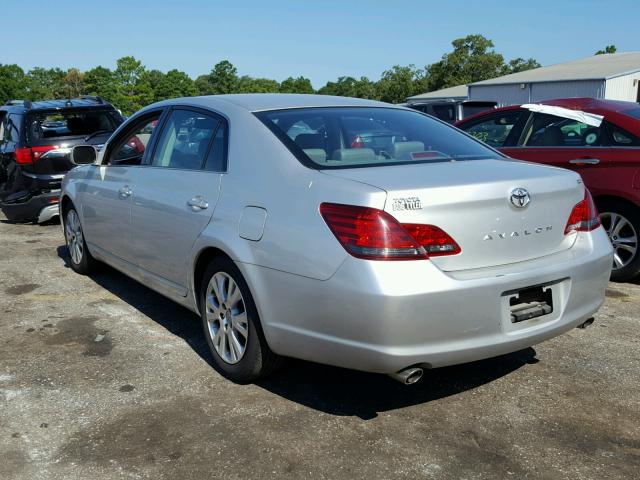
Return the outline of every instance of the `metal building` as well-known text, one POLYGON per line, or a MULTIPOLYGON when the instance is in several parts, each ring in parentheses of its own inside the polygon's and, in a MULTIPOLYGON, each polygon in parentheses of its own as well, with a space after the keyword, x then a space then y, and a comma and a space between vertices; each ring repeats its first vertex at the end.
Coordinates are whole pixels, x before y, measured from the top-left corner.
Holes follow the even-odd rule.
POLYGON ((468 85, 468 99, 474 101, 495 101, 501 106, 534 102, 555 98, 582 97, 640 102, 640 52, 599 55, 564 63, 542 67, 474 83, 468 85))

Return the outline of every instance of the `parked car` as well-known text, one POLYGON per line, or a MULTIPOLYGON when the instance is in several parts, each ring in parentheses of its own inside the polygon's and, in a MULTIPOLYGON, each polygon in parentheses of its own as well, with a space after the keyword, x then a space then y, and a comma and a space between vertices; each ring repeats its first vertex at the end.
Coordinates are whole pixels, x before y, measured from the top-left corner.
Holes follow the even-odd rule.
POLYGON ((498 103, 491 101, 452 100, 412 100, 404 105, 408 107, 428 114, 436 117, 448 123, 453 123, 485 111, 494 109, 498 103))
POLYGON ((0 107, 0 208, 9 220, 45 222, 57 215, 60 185, 64 174, 74 166, 70 157, 71 147, 78 144, 102 144, 123 121, 121 115, 108 103, 96 96, 69 100, 52 100, 36 102, 13 100, 0 107))
POLYGON ((72 269, 88 274, 97 261, 104 261, 199 314, 216 369, 235 381, 248 382, 274 369, 282 355, 388 375, 409 384, 419 380, 423 369, 461 363, 518 350, 562 333, 587 321, 602 303, 610 272, 612 250, 581 177, 570 171, 513 161, 447 124, 416 111, 374 101, 323 96, 262 94, 216 96, 168 100, 142 109, 118 129, 98 155, 93 147, 79 146, 72 152, 77 163, 91 163, 71 170, 64 179, 60 207, 72 269), (354 144, 354 137, 363 135, 367 125, 393 133, 394 140, 354 144), (129 149, 130 139, 152 130, 142 153, 129 149))
POLYGON ((610 238, 614 248, 612 279, 616 281, 629 281, 640 275, 640 255, 638 249, 638 241, 640 230, 640 104, 629 102, 598 100, 587 98, 573 98, 547 101, 537 104, 507 107, 483 113, 457 123, 458 127, 511 157, 570 169, 580 173, 586 185, 593 195, 602 222, 610 238))

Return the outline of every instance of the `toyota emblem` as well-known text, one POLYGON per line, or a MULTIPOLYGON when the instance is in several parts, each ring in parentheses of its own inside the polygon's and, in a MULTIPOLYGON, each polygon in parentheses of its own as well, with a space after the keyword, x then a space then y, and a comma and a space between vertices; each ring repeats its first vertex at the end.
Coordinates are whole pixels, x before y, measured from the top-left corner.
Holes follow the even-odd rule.
POLYGON ((519 208, 523 208, 527 206, 530 201, 530 197, 529 193, 526 189, 518 187, 513 189, 510 193, 510 201, 515 207, 519 208))

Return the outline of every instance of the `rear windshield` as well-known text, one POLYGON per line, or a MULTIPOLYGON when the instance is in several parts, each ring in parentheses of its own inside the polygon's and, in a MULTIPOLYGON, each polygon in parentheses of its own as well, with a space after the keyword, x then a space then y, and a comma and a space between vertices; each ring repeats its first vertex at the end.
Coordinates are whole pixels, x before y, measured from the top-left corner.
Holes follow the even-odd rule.
POLYGON ((322 107, 260 112, 256 114, 302 163, 313 168, 346 168, 459 160, 472 160, 499 157, 498 153, 455 129, 430 117, 412 110, 389 108, 345 107, 322 107))
POLYGON ((32 113, 30 120, 30 132, 33 140, 37 140, 53 138, 79 136, 87 136, 99 132, 106 132, 115 130, 120 122, 118 121, 114 112, 107 110, 100 111, 94 110, 89 111, 73 111, 41 113, 32 113))

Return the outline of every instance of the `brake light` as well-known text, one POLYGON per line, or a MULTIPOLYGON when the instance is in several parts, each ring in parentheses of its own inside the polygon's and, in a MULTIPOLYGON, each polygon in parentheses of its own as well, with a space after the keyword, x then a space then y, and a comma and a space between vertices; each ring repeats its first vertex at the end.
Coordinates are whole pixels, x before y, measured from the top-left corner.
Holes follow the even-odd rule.
POLYGON ((364 142, 363 138, 359 135, 357 135, 352 141, 350 145, 351 148, 364 148, 364 142))
POLYGON ((30 147, 17 148, 15 151, 15 156, 17 164, 31 164, 37 161, 47 152, 51 150, 57 149, 60 147, 56 145, 47 145, 28 148, 30 147))
POLYGON ((575 205, 568 220, 565 230, 565 235, 575 231, 591 231, 601 225, 597 209, 589 191, 585 187, 585 195, 582 201, 575 205))
POLYGON ((439 228, 431 225, 401 224, 392 216, 386 212, 377 209, 366 207, 327 203, 322 203, 319 211, 332 232, 347 252, 358 258, 374 260, 405 260, 426 259, 431 255, 448 255, 460 252, 460 248, 452 238, 439 228))

